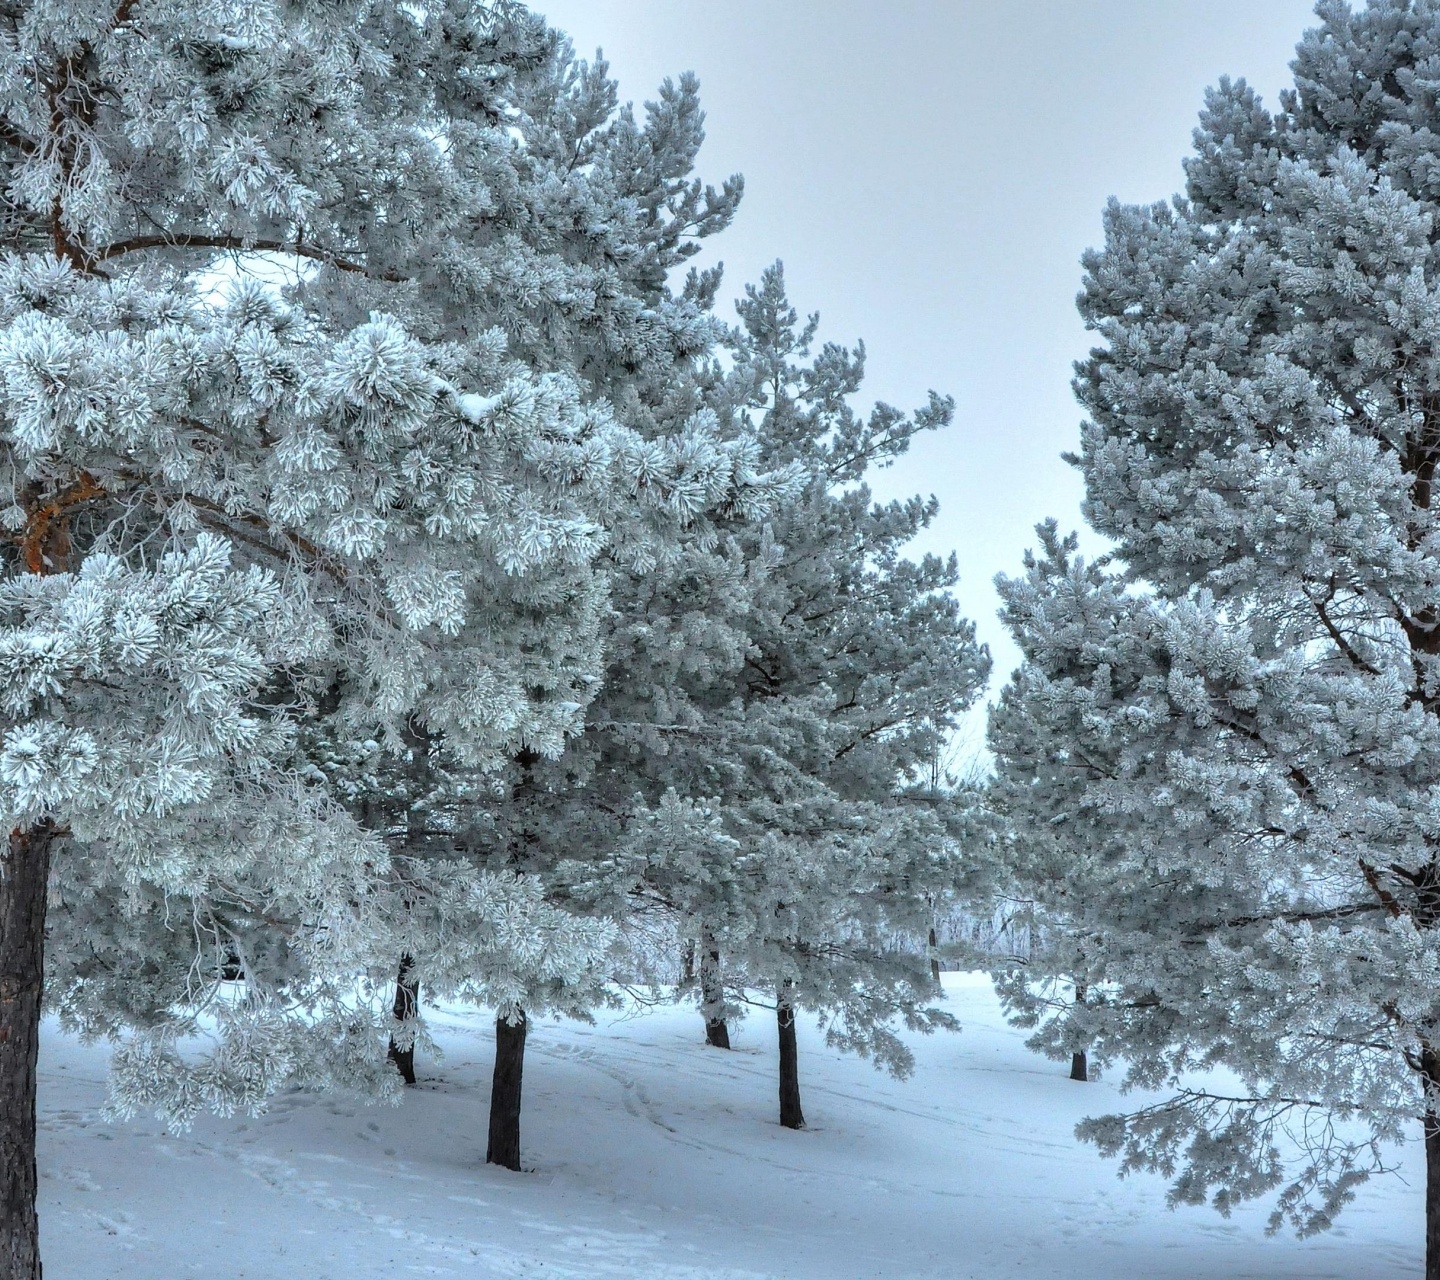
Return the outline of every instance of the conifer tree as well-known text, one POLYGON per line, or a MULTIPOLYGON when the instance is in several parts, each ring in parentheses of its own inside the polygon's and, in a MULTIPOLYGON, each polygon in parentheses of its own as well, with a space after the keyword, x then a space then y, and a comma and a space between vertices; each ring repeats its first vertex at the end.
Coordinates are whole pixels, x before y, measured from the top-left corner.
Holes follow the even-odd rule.
POLYGON ((1070 860, 1063 899, 1053 878, 1035 896, 1065 924, 1049 973, 1087 979, 1085 1006, 1052 1009, 1017 983, 1011 994, 1058 1052, 1077 1023, 1102 1061, 1124 1060, 1131 1083, 1182 1088, 1171 1102, 1085 1125, 1083 1132, 1127 1164, 1174 1174, 1171 1200, 1220 1207, 1282 1186, 1275 1218, 1310 1232, 1327 1226, 1392 1140, 1422 1135, 1427 1159, 1427 1277, 1440 1277, 1440 857, 1434 813, 1440 743, 1440 555, 1432 497, 1440 440, 1435 166, 1440 9, 1429 1, 1376 0, 1359 10, 1328 2, 1297 50, 1293 84, 1272 114, 1245 83, 1224 81, 1208 95, 1186 171, 1186 196, 1152 207, 1109 206, 1105 248, 1088 255, 1080 310, 1101 341, 1078 371, 1076 389, 1088 415, 1080 457, 1091 525, 1115 543, 1114 566, 1084 565, 1051 529, 1024 577, 1002 584, 1008 618, 1027 659, 994 721, 1000 795, 1019 845, 1035 842, 1070 860), (1187 1069, 1217 1064, 1234 1069, 1243 1085, 1223 1094, 1184 1083, 1187 1069))
MULTIPOLYGON (((38 1277, 34 1143, 36 1032, 42 997, 86 1033, 126 1032, 111 1088, 119 1112, 154 1106, 181 1123, 201 1107, 257 1107, 284 1080, 385 1087, 387 1010, 354 1001, 354 974, 398 959, 397 904, 446 905, 490 953, 476 980, 496 984, 509 969, 578 972, 606 945, 603 928, 566 918, 526 879, 450 862, 417 886, 315 751, 315 725, 347 761, 403 752, 417 738, 443 743, 445 763, 477 774, 502 769, 521 752, 557 756, 598 682, 606 580, 596 556, 640 570, 654 558, 654 536, 685 526, 711 491, 689 483, 702 440, 653 443, 592 394, 591 362, 643 367, 654 351, 694 341, 707 327, 695 304, 657 310, 629 291, 612 306, 606 243, 589 243, 584 307, 515 230, 553 195, 573 226, 589 227, 589 207, 547 188, 509 87, 554 60, 558 40, 519 6, 452 1, 332 5, 61 0, 12 6, 1 16, 0 139, 8 197, 0 221, 0 461, 13 502, 0 515, 12 536, 0 581, 0 800, 11 835, 0 891, 0 1059, 0 1273, 38 1277), (175 1049, 209 1015, 216 1051, 201 1060, 175 1049), (572 356, 546 367, 541 342, 565 327, 572 356)), ((693 186, 672 172, 695 128, 684 86, 663 96, 669 150, 639 141, 607 179, 638 230, 626 271, 660 279, 689 220, 722 217, 737 193, 693 186), (650 207, 634 199, 637 180, 666 197, 650 207)))
POLYGON ((954 403, 933 393, 927 406, 909 416, 882 402, 862 416, 849 403, 864 381, 864 352, 829 343, 810 353, 819 318, 802 321, 787 296, 778 263, 741 300, 735 385, 745 387, 740 407, 769 461, 799 463, 810 477, 805 491, 760 534, 780 548, 750 610, 746 659, 735 685, 744 718, 745 792, 730 797, 731 832, 743 845, 737 880, 745 910, 739 972, 774 991, 779 1041, 781 1124, 802 1125, 794 1036, 794 1013, 803 1008, 819 1014, 829 1043, 867 1055, 898 1075, 909 1071, 911 1056, 890 1028, 897 1018, 913 1030, 954 1025, 932 1002, 935 992, 925 952, 934 896, 956 883, 961 871, 946 800, 928 786, 930 763, 989 675, 989 657, 948 591, 957 579, 956 557, 905 559, 905 547, 936 515, 935 498, 876 504, 864 479, 907 450, 915 434, 949 425, 954 403))
MULTIPOLYGON (((732 177, 717 192, 691 176, 704 128, 693 76, 665 84, 640 121, 629 106, 621 108, 604 64, 577 61, 567 41, 519 9, 506 14, 513 30, 486 53, 490 111, 516 122, 522 145, 506 153, 502 203, 488 217, 506 237, 504 289, 469 264, 459 286, 427 291, 419 324, 475 330, 491 323, 534 370, 564 370, 633 431, 634 502, 606 510, 604 558, 612 579, 630 585, 683 555, 683 547, 712 544, 723 528, 756 519, 794 486, 788 472, 760 474, 756 449, 745 439, 719 440, 713 415, 699 411, 694 372, 724 328, 707 313, 720 273, 692 273, 676 292, 668 276, 696 251, 698 241, 729 224, 742 184, 732 177)), ((394 893, 396 974, 391 1059, 412 1077, 414 1041, 423 1031, 418 991, 480 1001, 496 1008, 497 1058, 489 1155, 497 1163, 519 1168, 519 1103, 525 1028, 534 1013, 552 1011, 579 1017, 604 996, 602 967, 554 963, 556 955, 542 948, 531 965, 500 964, 486 930, 464 927, 452 892, 432 882, 441 865, 459 860, 486 877, 538 876, 550 900, 558 900, 553 868, 576 851, 572 811, 587 812, 585 751, 556 754, 522 745, 496 767, 456 763, 441 737, 412 732, 399 752, 331 753, 329 771, 346 778, 356 811, 379 823, 406 870, 394 893)), ((606 932, 561 911, 550 922, 596 940, 606 932)), ((627 611, 618 594, 601 620, 602 632, 627 611)), ((486 254, 497 229, 481 225, 486 254)), ((436 252, 453 254, 453 228, 436 252)), ((341 278, 333 288, 369 287, 341 278)))
POLYGON ((801 1007, 821 1014, 830 1043, 874 1056, 878 1064, 903 1073, 910 1056, 891 1028, 896 1019, 926 1030, 951 1021, 930 1003, 935 991, 924 952, 933 893, 956 880, 957 865, 943 807, 923 785, 938 743, 985 681, 989 660, 946 589, 955 579, 954 560, 904 560, 903 547, 934 516, 934 500, 876 505, 861 478, 904 450, 915 433, 948 424, 952 405, 939 397, 913 416, 882 405, 863 418, 849 405, 863 378, 863 354, 829 344, 810 356, 817 320, 802 323, 789 302, 778 264, 742 300, 731 370, 712 369, 699 385, 725 431, 752 442, 765 469, 798 468, 800 491, 761 523, 734 524, 714 546, 692 541, 674 564, 617 589, 617 600, 633 600, 617 627, 607 681, 593 706, 593 731, 575 745, 592 755, 587 845, 602 831, 613 856, 570 868, 578 895, 609 892, 629 901, 632 920, 668 919, 695 949, 708 1043, 728 1041, 724 1018, 765 991, 776 1016, 782 1063, 782 1124, 801 1126, 793 1015, 801 1007))

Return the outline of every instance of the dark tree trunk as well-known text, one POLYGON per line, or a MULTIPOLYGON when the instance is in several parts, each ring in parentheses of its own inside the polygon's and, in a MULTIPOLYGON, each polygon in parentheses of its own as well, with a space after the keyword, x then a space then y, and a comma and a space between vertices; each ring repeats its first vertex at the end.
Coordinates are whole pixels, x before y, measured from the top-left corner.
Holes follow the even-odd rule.
POLYGON ((731 1046, 727 1023, 723 1015, 724 1003, 724 987, 720 967, 720 951, 708 942, 700 957, 701 1008, 705 1023, 707 1045, 729 1050, 731 1046))
MULTIPOLYGON (((41 1280, 37 1207, 36 1117, 39 1029, 43 990, 44 937, 49 873, 54 842, 61 832, 49 818, 31 827, 11 830, 6 858, 0 860, 0 1280, 41 1280)), ((70 520, 74 510, 104 494, 92 476, 82 471, 66 489, 49 494, 38 480, 26 486, 22 496, 28 519, 18 541, 27 571, 41 577, 72 568, 70 520)))
POLYGON ((1426 1180, 1425 1203, 1426 1227, 1425 1280, 1440 1280, 1440 1116, 1433 1108, 1427 1110, 1424 1120, 1424 1138, 1426 1158, 1426 1180))
POLYGON ((928 942, 932 952, 930 963, 932 979, 937 988, 941 986, 941 969, 938 957, 933 954, 933 949, 937 947, 938 943, 936 930, 932 924, 928 934, 928 942))
MULTIPOLYGON (((400 961, 396 983, 396 990, 393 1008, 393 1016, 397 1022, 415 1019, 418 1010, 419 982, 409 979, 414 969, 412 956, 404 955, 400 961)), ((388 1049, 388 1057, 395 1065, 407 1086, 417 1084, 414 1068, 414 1041, 412 1036, 405 1048, 400 1047, 392 1034, 388 1049)))
POLYGON ((801 1129, 806 1125, 801 1107, 798 1073, 798 1051, 794 1010, 787 998, 790 985, 787 981, 783 987, 777 1002, 777 1017, 779 1036, 779 1097, 781 1126, 792 1129, 801 1129))
POLYGON ((498 1017, 496 1023, 496 1048, 490 1108, 487 1161, 515 1171, 520 1171, 520 1121, 524 1050, 527 1031, 527 1021, 523 1010, 517 1010, 514 1024, 498 1017))
POLYGON ((1440 1097, 1440 1053, 1426 1045, 1421 1052, 1422 1077, 1426 1088, 1426 1109, 1424 1117, 1424 1142, 1426 1158, 1426 1187, 1425 1191, 1426 1245, 1425 1280, 1440 1280, 1440 1109, 1436 1106, 1440 1097))
MULTIPOLYGON (((1088 1061, 1086 1051, 1082 1050, 1072 1053, 1070 1079, 1075 1081, 1088 1082, 1088 1061)), ((1077 982, 1075 988, 1075 1000, 1077 1005, 1084 1005, 1087 989, 1085 984, 1077 982)))
POLYGON ((55 827, 47 821, 25 830, 13 829, 9 839, 7 860, 0 867, 0 1280, 41 1280, 36 1200, 38 1181, 36 1161, 36 1095, 39 1033, 43 982, 43 952, 47 889, 55 827))

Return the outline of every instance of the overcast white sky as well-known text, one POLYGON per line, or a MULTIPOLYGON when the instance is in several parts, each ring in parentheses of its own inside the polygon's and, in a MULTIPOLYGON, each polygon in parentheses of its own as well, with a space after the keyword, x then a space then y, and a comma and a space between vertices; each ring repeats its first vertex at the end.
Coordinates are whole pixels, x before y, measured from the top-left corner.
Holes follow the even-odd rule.
POLYGON ((1036 522, 1053 514, 1066 529, 1080 524, 1078 477, 1057 455, 1077 445, 1080 414, 1069 389, 1072 363, 1089 345, 1074 308, 1081 252, 1100 239, 1100 215, 1107 197, 1149 202, 1176 192, 1204 88, 1223 74, 1246 77, 1273 105, 1300 33, 1314 22, 1309 0, 699 0, 532 0, 588 57, 601 46, 626 99, 644 102, 664 77, 693 69, 700 77, 708 134, 699 170, 709 181, 743 172, 747 191, 735 225, 710 243, 727 268, 722 298, 733 297, 774 258, 784 259, 792 299, 800 310, 821 312, 821 339, 868 344, 867 396, 911 408, 933 387, 957 397, 957 422, 874 483, 880 496, 935 492, 943 512, 919 549, 958 552, 963 578, 957 594, 995 656, 997 686, 1019 660, 996 616, 995 573, 1017 571, 1036 522))

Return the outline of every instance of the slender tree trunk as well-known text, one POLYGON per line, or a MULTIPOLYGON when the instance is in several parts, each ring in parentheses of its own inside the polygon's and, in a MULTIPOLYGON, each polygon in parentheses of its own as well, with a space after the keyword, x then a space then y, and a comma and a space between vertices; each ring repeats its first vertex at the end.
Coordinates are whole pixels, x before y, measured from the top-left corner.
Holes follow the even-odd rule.
POLYGON ((936 928, 932 925, 929 930, 928 937, 928 942, 932 952, 930 963, 932 979, 937 988, 941 986, 941 969, 938 957, 933 954, 933 949, 937 947, 938 943, 936 928))
POLYGON ((520 1171, 520 1121, 524 1050, 527 1032, 527 1020, 523 1010, 517 1010, 514 1024, 498 1017, 496 1023, 496 1048, 490 1109, 487 1161, 515 1171, 520 1171))
POLYGON ((727 1023, 723 1015, 724 1003, 724 988, 720 965, 720 954, 714 943, 705 939, 700 959, 700 977, 702 1000, 701 1010, 705 1023, 707 1045, 729 1050, 731 1047, 727 1023))
MULTIPOLYGON (((415 964, 409 954, 402 956, 399 964, 393 1010, 393 1016, 397 1022, 415 1019, 418 1011, 419 983, 410 979, 415 964)), ((388 1057, 395 1065, 407 1086, 417 1084, 414 1068, 414 1041, 412 1037, 406 1047, 400 1047, 392 1034, 389 1042, 388 1057)))
POLYGON ((1426 1157, 1426 1184, 1425 1201, 1426 1223, 1426 1247, 1425 1280, 1440 1280, 1440 1114, 1432 1107, 1427 1110, 1424 1121, 1424 1137, 1426 1157))
POLYGON ((1423 1129, 1426 1160, 1425 1205, 1426 1229, 1425 1280, 1440 1280, 1440 1104, 1440 1055, 1435 1048, 1423 1043, 1420 1058, 1422 1079, 1426 1092, 1426 1108, 1423 1121, 1423 1129))
POLYGON ((41 1268, 36 1200, 38 1181, 36 1161, 36 1090, 43 975, 43 952, 47 889, 55 827, 48 820, 26 830, 15 828, 9 837, 8 856, 0 867, 0 1280, 41 1280, 41 1268))
POLYGON ((777 1002, 780 1071, 779 1078, 780 1125, 792 1129, 801 1129, 806 1125, 801 1107, 798 1073, 798 1051, 794 1010, 787 997, 792 985, 787 981, 782 986, 777 1002))
MULTIPOLYGON (((1086 1051, 1082 1050, 1072 1053, 1070 1080, 1088 1082, 1088 1063, 1086 1051)), ((1084 1005, 1087 990, 1085 984, 1076 982, 1075 991, 1076 1005, 1084 1005)))

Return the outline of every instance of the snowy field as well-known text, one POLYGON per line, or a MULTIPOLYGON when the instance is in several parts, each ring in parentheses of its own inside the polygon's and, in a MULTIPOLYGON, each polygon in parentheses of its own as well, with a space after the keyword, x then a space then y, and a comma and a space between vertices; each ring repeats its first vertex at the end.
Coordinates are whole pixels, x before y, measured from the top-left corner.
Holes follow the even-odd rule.
MULTIPOLYGON (((667 1009, 589 1026, 537 1023, 527 1053, 523 1137, 527 1174, 512 1174, 483 1164, 493 1034, 485 1015, 429 1012, 445 1061, 425 1063, 402 1108, 370 1108, 305 1094, 284 1094, 261 1119, 205 1120, 179 1138, 151 1120, 111 1126, 99 1118, 106 1053, 46 1030, 41 1071, 41 1211, 46 1280, 178 1280, 397 1280, 402 1277, 655 1277, 661 1280, 929 1278, 952 1280, 1280 1280, 1399 1280, 1421 1274, 1422 1214, 1418 1183, 1393 1177, 1369 1184, 1332 1234, 1310 1241, 1263 1235, 1264 1210, 1256 1207, 1225 1221, 1206 1208, 1166 1211, 1158 1179, 1116 1180, 1113 1166, 1071 1139, 1074 1122, 1117 1101, 1110 1083, 1070 1083, 1061 1066, 1030 1055, 1001 1018, 987 983, 967 975, 946 975, 949 1004, 966 1030, 919 1040, 917 1072, 903 1083, 825 1050, 813 1025, 801 1024, 801 1072, 808 1131, 787 1132, 775 1124, 774 1022, 758 1016, 739 1027, 736 1052, 706 1049, 694 1009, 667 1009)), ((1413 1145, 1403 1156, 1415 1168, 1422 1153, 1413 1145)))

